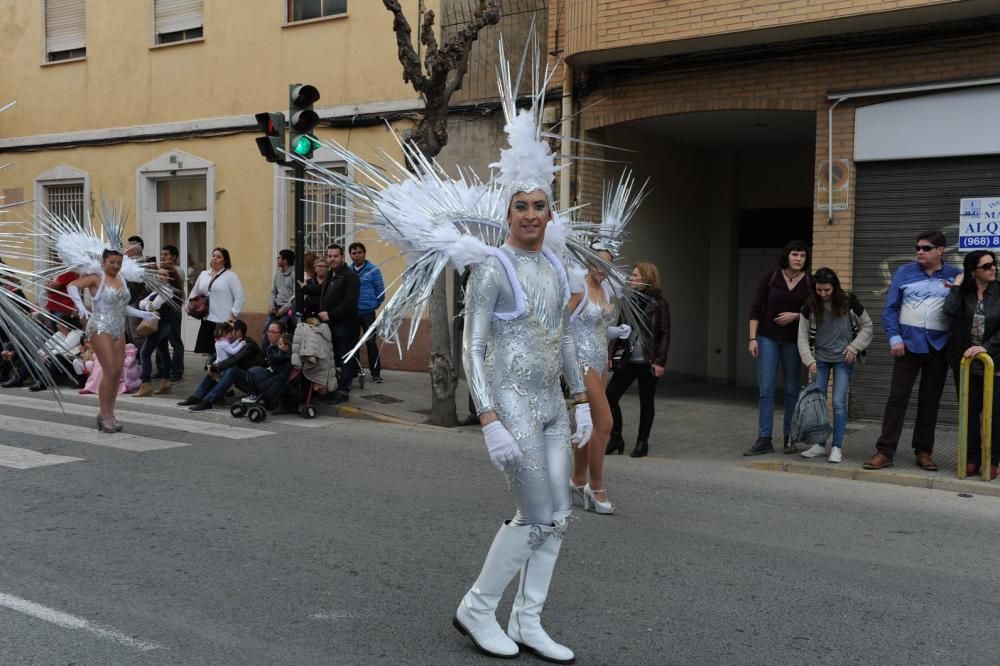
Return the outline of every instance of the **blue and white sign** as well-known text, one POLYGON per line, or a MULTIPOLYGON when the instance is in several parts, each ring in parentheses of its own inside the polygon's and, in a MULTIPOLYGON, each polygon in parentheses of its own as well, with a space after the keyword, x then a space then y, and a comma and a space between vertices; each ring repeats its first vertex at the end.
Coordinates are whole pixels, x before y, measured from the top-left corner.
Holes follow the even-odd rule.
POLYGON ((1000 197, 995 198, 963 198, 960 203, 959 246, 959 251, 969 251, 977 249, 995 249, 1000 248, 1000 197))

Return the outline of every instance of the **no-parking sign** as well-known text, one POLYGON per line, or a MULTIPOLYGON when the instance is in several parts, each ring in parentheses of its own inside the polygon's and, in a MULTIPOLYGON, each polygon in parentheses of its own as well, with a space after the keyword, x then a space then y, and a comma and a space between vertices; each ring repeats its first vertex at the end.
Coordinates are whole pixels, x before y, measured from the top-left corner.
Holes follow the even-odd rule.
POLYGON ((962 198, 960 204, 959 251, 969 251, 977 249, 993 249, 1000 248, 1000 197, 992 198, 962 198))

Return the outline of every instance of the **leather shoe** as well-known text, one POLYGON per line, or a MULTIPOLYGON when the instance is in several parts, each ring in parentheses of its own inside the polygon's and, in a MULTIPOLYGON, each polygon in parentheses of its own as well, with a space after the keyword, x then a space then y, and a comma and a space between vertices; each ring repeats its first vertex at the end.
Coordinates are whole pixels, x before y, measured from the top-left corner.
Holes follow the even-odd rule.
POLYGON ((749 449, 743 452, 743 456, 752 456, 766 454, 774 452, 773 443, 771 438, 758 437, 753 446, 749 449))
POLYGON ((205 400, 202 400, 197 403, 193 405, 188 407, 189 411, 197 412, 198 411, 203 411, 213 409, 213 403, 209 402, 205 400))
POLYGON ((967 463, 966 468, 966 476, 971 477, 978 476, 980 469, 979 465, 975 463, 967 463))
POLYGON ((922 451, 916 451, 916 462, 918 466, 927 471, 936 471, 939 469, 937 464, 934 461, 930 452, 922 451))
POLYGON ((890 467, 894 465, 892 458, 881 452, 877 452, 868 460, 863 465, 863 469, 870 470, 879 470, 890 467))
POLYGON ((203 400, 193 395, 188 397, 181 401, 177 402, 177 405, 182 406, 189 406, 196 405, 203 400))

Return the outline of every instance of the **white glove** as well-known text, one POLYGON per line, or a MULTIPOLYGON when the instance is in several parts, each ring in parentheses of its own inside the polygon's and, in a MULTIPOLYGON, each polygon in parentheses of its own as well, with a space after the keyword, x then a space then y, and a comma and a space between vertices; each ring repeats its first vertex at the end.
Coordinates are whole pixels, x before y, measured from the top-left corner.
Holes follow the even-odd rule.
POLYGON ((632 329, 628 324, 622 324, 618 326, 608 326, 606 331, 608 339, 627 339, 630 337, 632 329))
POLYGON ((505 467, 516 464, 520 460, 522 453, 511 434, 507 430, 500 421, 494 421, 482 427, 485 442, 491 461, 500 471, 504 471, 505 467))
POLYGON ((576 405, 575 413, 575 417, 577 429, 571 438, 571 442, 579 448, 586 446, 590 439, 593 433, 593 425, 589 403, 576 405))
POLYGON ((78 317, 82 320, 91 318, 91 313, 86 308, 84 304, 78 287, 71 284, 67 286, 67 292, 77 309, 78 317))
POLYGON ((131 306, 126 306, 125 310, 127 315, 145 320, 155 319, 159 318, 157 313, 138 309, 131 306))

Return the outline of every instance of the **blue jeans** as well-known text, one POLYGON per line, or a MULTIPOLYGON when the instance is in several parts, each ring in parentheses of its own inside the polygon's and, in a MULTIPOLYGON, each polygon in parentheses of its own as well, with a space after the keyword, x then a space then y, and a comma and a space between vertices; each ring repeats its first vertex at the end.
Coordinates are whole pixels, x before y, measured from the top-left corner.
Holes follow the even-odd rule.
POLYGON ((835 362, 828 362, 816 360, 816 383, 826 397, 828 388, 828 382, 831 370, 833 370, 833 446, 838 448, 842 447, 846 431, 847 419, 847 394, 853 371, 854 366, 843 361, 835 362))
POLYGON ((206 374, 194 392, 194 396, 213 404, 222 399, 227 391, 235 384, 241 391, 250 392, 247 370, 237 367, 230 367, 224 371, 218 381, 206 374))
POLYGON ((783 434, 788 435, 800 385, 801 362, 796 343, 783 343, 764 336, 758 336, 758 350, 757 365, 759 396, 759 415, 758 438, 773 438, 774 394, 779 360, 782 366, 784 381, 784 411, 783 434))
POLYGON ((172 358, 168 352, 168 342, 174 334, 174 330, 179 330, 180 321, 178 317, 163 315, 160 320, 157 331, 144 339, 139 355, 142 382, 149 382, 152 376, 153 354, 157 351, 157 370, 161 378, 165 380, 172 378, 172 358))

